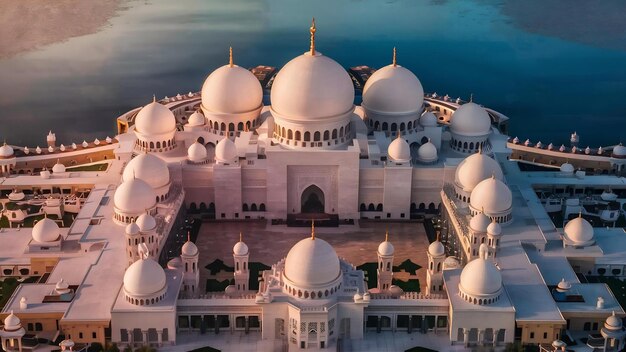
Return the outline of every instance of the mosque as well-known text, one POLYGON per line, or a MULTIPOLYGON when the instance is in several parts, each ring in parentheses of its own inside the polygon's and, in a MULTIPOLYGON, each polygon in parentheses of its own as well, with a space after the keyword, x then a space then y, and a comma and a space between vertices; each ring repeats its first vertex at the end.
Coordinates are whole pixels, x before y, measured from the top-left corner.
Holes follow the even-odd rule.
POLYGON ((625 347, 624 308, 608 284, 586 278, 610 276, 616 280, 626 278, 626 249, 621 228, 592 225, 582 214, 564 220, 564 227, 551 219, 533 188, 538 185, 580 189, 626 189, 615 174, 574 173, 569 167, 539 172, 523 172, 512 159, 512 141, 505 133, 507 116, 473 102, 427 94, 415 74, 398 64, 394 48, 391 64, 375 71, 362 86, 362 103, 355 106, 355 84, 343 66, 317 51, 313 21, 309 50, 288 62, 271 80, 270 104, 264 104, 264 87, 252 72, 235 64, 232 50, 227 64, 211 72, 199 92, 153 101, 119 117, 117 137, 57 147, 55 134, 48 133, 47 148, 0 146, 2 212, 9 226, 0 231, 5 243, 0 249, 0 277, 24 279, 1 310, 4 323, 0 333, 4 350, 37 349, 37 338, 62 339, 61 347, 112 342, 121 347, 153 346, 165 350, 190 350, 188 342, 205 332, 218 339, 220 330, 247 334, 254 331, 265 348, 324 350, 348 346, 368 351, 367 343, 383 332, 413 334, 437 350, 464 350, 478 346, 502 351, 513 343, 536 344, 550 352, 586 336, 586 350, 618 351, 625 347), (259 248, 249 247, 242 236, 233 244, 232 257, 221 259, 233 264, 232 283, 222 292, 201 292, 199 259, 205 255, 189 236, 181 247, 175 247, 175 234, 189 211, 202 211, 211 222, 262 219, 275 228, 301 227, 301 239, 258 277, 258 289, 251 289, 250 259, 259 248), (362 219, 416 223, 433 220, 437 234, 426 249, 426 279, 420 292, 405 291, 393 284, 395 247, 388 237, 367 257, 376 258, 376 284, 368 283, 364 272, 342 257, 316 228, 357 228, 362 219))

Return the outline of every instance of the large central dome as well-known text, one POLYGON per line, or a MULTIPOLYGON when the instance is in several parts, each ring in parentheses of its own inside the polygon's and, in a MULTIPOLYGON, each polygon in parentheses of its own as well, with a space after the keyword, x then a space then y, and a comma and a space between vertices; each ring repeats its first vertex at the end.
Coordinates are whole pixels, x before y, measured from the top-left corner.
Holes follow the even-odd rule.
POLYGON ((339 259, 333 247, 327 242, 318 238, 311 237, 302 240, 292 247, 286 258, 285 265, 285 276, 295 284, 303 287, 318 286, 327 284, 337 279, 341 273, 339 259))
POLYGON ((284 66, 275 77, 271 92, 272 110, 283 117, 292 120, 316 120, 341 116, 353 112, 354 88, 351 80, 345 69, 335 61, 317 52, 308 52, 293 59, 284 66))

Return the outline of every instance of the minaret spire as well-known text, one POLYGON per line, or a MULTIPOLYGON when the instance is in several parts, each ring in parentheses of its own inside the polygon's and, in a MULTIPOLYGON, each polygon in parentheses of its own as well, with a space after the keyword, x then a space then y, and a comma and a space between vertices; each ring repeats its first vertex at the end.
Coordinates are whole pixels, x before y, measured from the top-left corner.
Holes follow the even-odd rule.
POLYGON ((156 96, 157 95, 153 94, 153 102, 156 102, 156 96))
POLYGON ((229 47, 229 67, 233 67, 234 66, 233 55, 233 51, 232 47, 233 46, 229 47))
POLYGON ((315 38, 316 28, 315 19, 313 16, 312 23, 312 24, 310 28, 310 53, 313 57, 315 54, 315 38))
POLYGON ((239 242, 243 242, 242 239, 242 233, 240 230, 239 238, 239 242))
POLYGON ((388 237, 389 235, 388 230, 387 228, 385 235, 385 242, 388 242, 388 237))
POLYGON ((315 223, 314 225, 315 220, 313 218, 311 226, 311 239, 314 240, 315 240, 315 223))
POLYGON ((470 98, 469 102, 473 102, 473 93, 470 94, 470 98))
POLYGON ((397 54, 396 47, 394 47, 393 50, 392 64, 395 68, 397 65, 397 54))

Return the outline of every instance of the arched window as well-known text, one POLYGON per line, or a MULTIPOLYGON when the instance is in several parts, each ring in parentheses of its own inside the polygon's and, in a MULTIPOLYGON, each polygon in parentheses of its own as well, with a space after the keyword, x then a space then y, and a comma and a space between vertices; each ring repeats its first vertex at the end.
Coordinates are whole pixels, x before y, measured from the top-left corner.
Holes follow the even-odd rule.
POLYGON ((376 210, 379 211, 383 211, 383 204, 381 203, 380 202, 377 206, 376 210))
POLYGON ((337 139, 337 131, 338 133, 337 129, 333 129, 332 134, 332 139, 337 139))
POLYGON ((385 131, 389 130, 388 129, 388 124, 387 122, 383 122, 382 126, 382 130, 385 131))
POLYGON ((323 139, 324 141, 329 140, 329 136, 330 134, 328 130, 324 131, 323 139))
POLYGON ((261 203, 259 207, 259 211, 266 211, 265 204, 263 203, 261 203))
POLYGON ((318 131, 314 132, 314 141, 320 141, 320 133, 321 132, 318 131))
POLYGON ((400 130, 403 131, 405 130, 405 123, 401 123, 400 126, 400 130))
POLYGON ((296 141, 300 141, 301 139, 301 133, 300 131, 296 131, 295 134, 295 139, 296 141))
POLYGON ((437 266, 437 272, 441 271, 441 263, 438 263, 437 266))
POLYGON ((367 211, 367 207, 366 207, 365 203, 361 203, 360 206, 360 211, 367 211))
POLYGON ((248 205, 247 203, 243 203, 242 207, 242 211, 244 211, 244 212, 249 210, 248 205))
POLYGON ((407 127, 408 130, 411 130, 412 128, 412 121, 409 121, 407 127))
POLYGON ((310 141, 310 132, 308 131, 307 130, 304 134, 304 141, 310 141))
POLYGON ((251 206, 251 211, 257 211, 257 207, 256 203, 253 203, 251 206))
POLYGON ((390 264, 390 262, 387 262, 387 267, 385 268, 389 271, 391 269, 390 264))
POLYGON ((342 126, 339 131, 339 137, 343 137, 344 135, 344 127, 342 126))
POLYGON ((395 133, 396 131, 397 133, 397 125, 396 123, 392 123, 391 126, 391 132, 395 133))
POLYGON ((293 139, 293 133, 291 129, 288 130, 287 138, 289 139, 293 139))
POLYGON ((245 125, 246 126, 246 130, 250 130, 250 121, 247 121, 245 125))
POLYGON ((219 130, 219 125, 217 121, 215 121, 213 127, 214 125, 214 130, 219 130))
POLYGON ((226 125, 225 123, 221 123, 221 131, 226 131, 226 125))
POLYGON ((375 210, 375 205, 372 203, 370 203, 368 207, 368 211, 375 211, 376 209, 375 210))
POLYGON ((239 271, 239 262, 236 262, 236 271, 239 271))
POLYGON ((473 150, 474 148, 474 143, 472 142, 470 142, 469 147, 470 150, 473 150))
POLYGON ((150 149, 154 149, 154 144, 151 140, 150 145, 150 149))
POLYGON ((235 126, 234 123, 229 123, 228 129, 229 131, 233 131, 235 130, 235 126))
POLYGON ((285 127, 282 127, 281 131, 281 135, 282 137, 286 137, 287 133, 286 135, 286 131, 285 127))
POLYGON ((161 144, 160 141, 157 141, 156 144, 156 148, 159 149, 161 148, 161 144))
POLYGON ((238 129, 239 131, 243 131, 244 127, 244 126, 243 122, 239 122, 238 125, 238 129))

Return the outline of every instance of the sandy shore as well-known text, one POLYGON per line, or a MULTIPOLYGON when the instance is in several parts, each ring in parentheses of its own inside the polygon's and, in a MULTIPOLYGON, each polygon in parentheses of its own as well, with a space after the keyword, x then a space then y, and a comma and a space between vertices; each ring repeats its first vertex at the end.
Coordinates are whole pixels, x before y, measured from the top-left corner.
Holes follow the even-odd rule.
POLYGON ((75 0, 0 0, 0 33, 4 33, 0 37, 0 58, 10 57, 22 52, 31 50, 44 45, 66 40, 73 37, 94 33, 108 23, 109 19, 115 15, 120 9, 121 0, 101 0, 95 1, 75 0))

